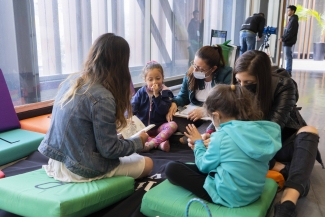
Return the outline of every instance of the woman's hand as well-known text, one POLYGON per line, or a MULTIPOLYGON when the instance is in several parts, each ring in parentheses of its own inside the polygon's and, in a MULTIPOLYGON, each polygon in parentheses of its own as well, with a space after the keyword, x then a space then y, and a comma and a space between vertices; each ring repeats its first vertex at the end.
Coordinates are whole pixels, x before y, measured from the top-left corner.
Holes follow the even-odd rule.
POLYGON ((189 111, 188 118, 189 119, 195 122, 197 120, 201 119, 204 115, 204 108, 202 107, 198 108, 197 108, 190 112, 189 111))
POLYGON ((197 129, 194 124, 188 124, 190 125, 186 126, 187 132, 184 132, 185 136, 186 136, 192 141, 193 141, 194 144, 195 142, 195 141, 199 140, 203 140, 202 139, 201 135, 197 129))
POLYGON ((145 131, 141 131, 139 135, 140 138, 142 142, 143 147, 144 147, 146 142, 147 142, 149 136, 148 135, 145 131))
POLYGON ((173 120, 173 116, 176 112, 177 110, 177 106, 175 102, 172 102, 172 103, 166 116, 166 120, 169 122, 173 120))

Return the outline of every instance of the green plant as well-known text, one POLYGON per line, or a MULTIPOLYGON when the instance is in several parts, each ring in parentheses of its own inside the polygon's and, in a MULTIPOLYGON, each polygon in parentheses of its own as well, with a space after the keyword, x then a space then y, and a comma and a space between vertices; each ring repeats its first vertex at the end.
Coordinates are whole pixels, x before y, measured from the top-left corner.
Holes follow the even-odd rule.
POLYGON ((321 42, 325 42, 325 14, 318 13, 316 10, 306 8, 301 5, 296 5, 297 9, 295 14, 298 15, 300 21, 304 21, 308 20, 309 17, 311 17, 315 18, 318 24, 318 26, 320 29, 320 40, 321 42))

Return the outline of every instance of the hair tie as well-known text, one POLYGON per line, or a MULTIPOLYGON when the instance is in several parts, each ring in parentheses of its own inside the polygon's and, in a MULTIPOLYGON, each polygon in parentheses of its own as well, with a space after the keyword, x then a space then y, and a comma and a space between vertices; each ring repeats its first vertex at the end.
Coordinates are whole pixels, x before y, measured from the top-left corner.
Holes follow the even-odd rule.
POLYGON ((236 87, 235 89, 235 85, 232 84, 231 86, 230 84, 231 90, 235 91, 236 87))
POLYGON ((153 63, 157 63, 157 61, 153 60, 150 61, 145 64, 148 65, 153 63))

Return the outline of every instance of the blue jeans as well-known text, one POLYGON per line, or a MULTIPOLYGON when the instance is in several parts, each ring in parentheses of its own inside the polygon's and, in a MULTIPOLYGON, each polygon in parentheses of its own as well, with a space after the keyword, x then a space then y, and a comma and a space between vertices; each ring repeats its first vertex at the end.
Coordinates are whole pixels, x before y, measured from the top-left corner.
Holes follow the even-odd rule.
POLYGON ((291 45, 290 47, 288 46, 284 46, 284 50, 286 58, 286 69, 289 73, 291 76, 292 68, 292 63, 294 46, 295 46, 294 44, 291 48, 291 45))
POLYGON ((241 55, 248 50, 253 50, 255 49, 256 39, 256 34, 252 32, 246 31, 240 31, 240 47, 241 45, 240 51, 240 55, 241 55))

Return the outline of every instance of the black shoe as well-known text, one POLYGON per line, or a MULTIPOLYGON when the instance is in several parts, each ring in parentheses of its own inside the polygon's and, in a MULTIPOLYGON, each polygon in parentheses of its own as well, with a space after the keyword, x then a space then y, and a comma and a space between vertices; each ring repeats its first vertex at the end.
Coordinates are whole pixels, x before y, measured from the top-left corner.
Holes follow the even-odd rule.
POLYGON ((275 204, 274 209, 274 217, 296 217, 297 215, 296 209, 296 205, 291 201, 285 201, 282 203, 278 202, 280 203, 275 204))
POLYGON ((285 166, 280 172, 283 176, 286 181, 287 179, 289 174, 290 164, 291 163, 287 163, 286 165, 285 163, 285 166))
POLYGON ((305 187, 304 186, 304 191, 299 197, 299 198, 306 197, 308 195, 310 187, 310 179, 308 179, 308 181, 305 187))

